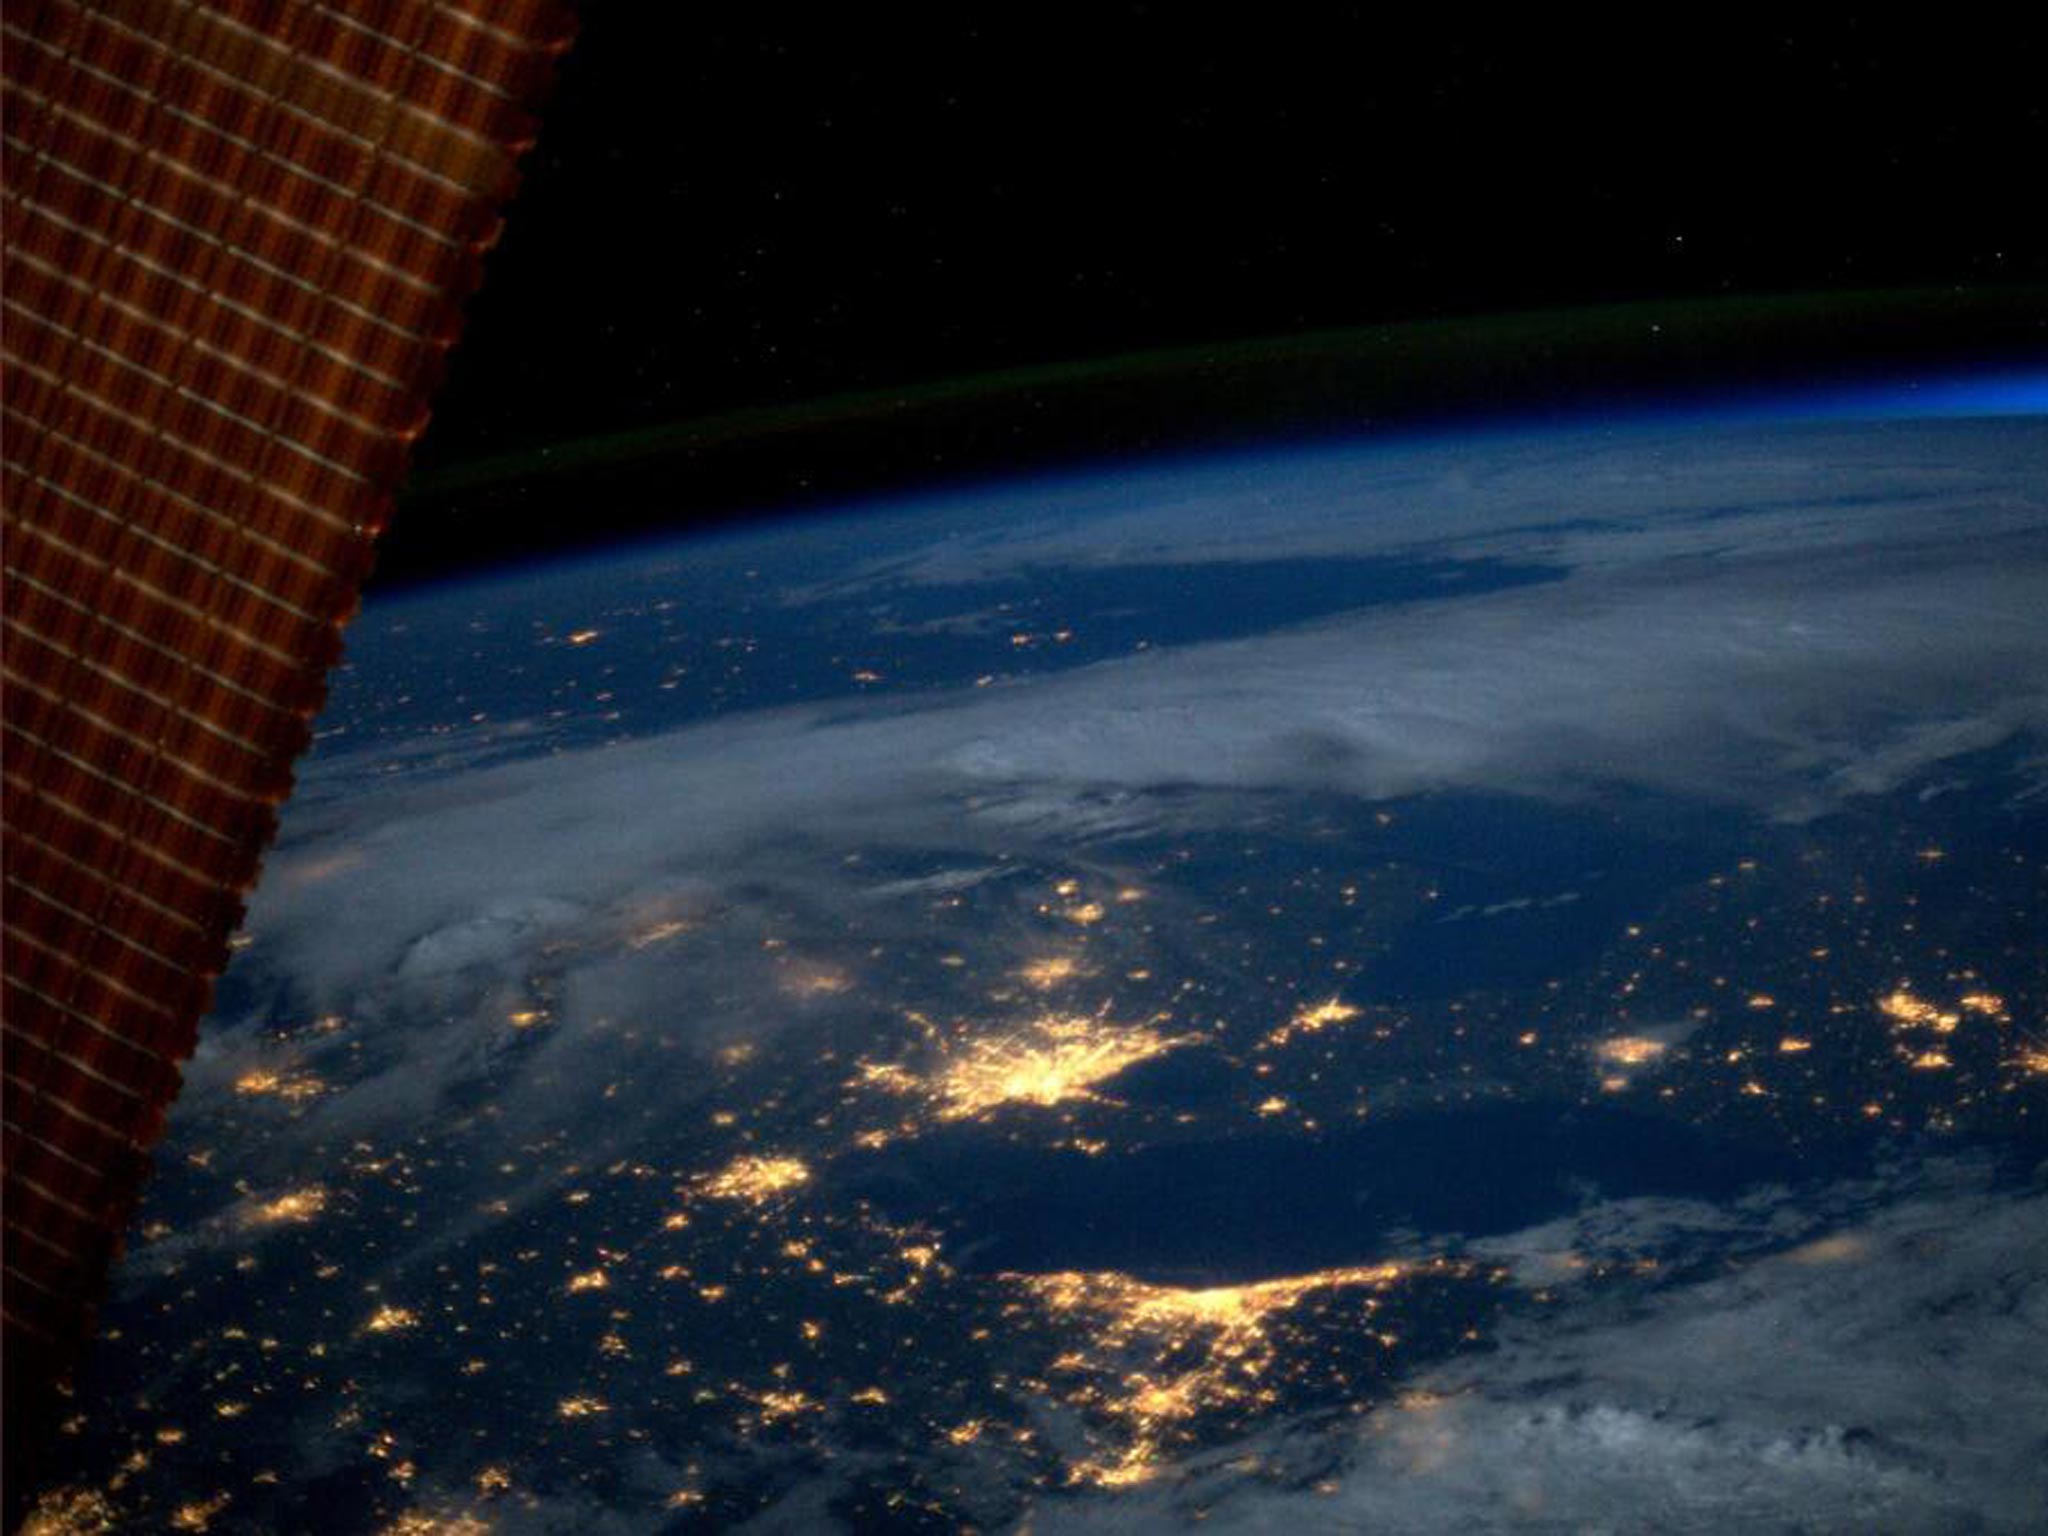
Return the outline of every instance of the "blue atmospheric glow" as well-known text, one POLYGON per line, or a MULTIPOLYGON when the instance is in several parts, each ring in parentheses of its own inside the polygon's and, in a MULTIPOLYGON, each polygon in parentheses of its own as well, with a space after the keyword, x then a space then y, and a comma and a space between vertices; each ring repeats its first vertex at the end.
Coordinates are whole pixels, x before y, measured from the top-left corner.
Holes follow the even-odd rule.
POLYGON ((2048 414, 2048 366, 1922 378, 1902 378, 1787 395, 1771 414, 1838 416, 1862 419, 1951 416, 2008 416, 2048 414))
MULTIPOLYGON (((616 537, 598 548, 519 559, 499 566, 482 579, 517 578, 579 566, 603 566, 684 540, 697 546, 726 537, 751 537, 774 525, 796 527, 823 514, 839 518, 942 511, 971 498, 1018 505, 1078 488, 1296 459, 1459 443, 1496 444, 1535 437, 1784 423, 1863 422, 1984 417, 2048 417, 2048 359, 2026 365, 1921 374, 1902 372, 1874 379, 1818 380, 1739 389, 1724 385, 1681 392, 1633 391, 1611 395, 1579 395, 1542 405, 1466 407, 1434 416, 1271 431, 1255 439, 1199 448, 1157 447, 1120 453, 1107 451, 1005 474, 978 473, 913 487, 886 488, 823 505, 757 505, 731 524, 650 530, 616 537)), ((372 594, 380 604, 392 601, 392 593, 372 594)))
POLYGON ((1682 391, 1635 390, 1611 395, 1577 395, 1543 404, 1460 408, 1434 416, 1270 432, 1258 440, 1204 449, 1159 450, 1123 456, 1107 453, 994 482, 975 479, 876 498, 866 506, 943 504, 996 487, 1005 492, 1054 489, 1139 472, 1164 473, 1376 447, 1405 450, 1430 444, 1500 442, 1546 436, 1753 425, 1988 417, 2048 416, 2048 361, 2021 366, 1921 374, 1902 372, 1873 379, 1814 379, 1742 389, 1725 385, 1682 391))
POLYGON ((2048 415, 2048 362, 2020 367, 1922 374, 1906 373, 1856 380, 1810 379, 1743 389, 1724 385, 1673 392, 1646 391, 1571 396, 1545 405, 1454 411, 1427 423, 1387 424, 1386 440, 1404 443, 1468 436, 1517 436, 1531 433, 1710 425, 1734 427, 1757 422, 1860 421, 2048 415))
POLYGON ((1741 427, 1752 425, 2048 416, 2048 361, 2025 366, 1920 374, 1901 372, 1874 379, 1805 381, 1739 389, 1724 385, 1681 392, 1634 391, 1613 395, 1581 395, 1543 405, 1452 410, 1437 417, 1273 433, 1254 443, 1118 457, 1107 455, 994 483, 969 481, 876 500, 870 506, 944 505, 975 492, 1045 492, 1136 473, 1165 474, 1323 455, 1462 444, 1503 444, 1543 437, 1741 427))

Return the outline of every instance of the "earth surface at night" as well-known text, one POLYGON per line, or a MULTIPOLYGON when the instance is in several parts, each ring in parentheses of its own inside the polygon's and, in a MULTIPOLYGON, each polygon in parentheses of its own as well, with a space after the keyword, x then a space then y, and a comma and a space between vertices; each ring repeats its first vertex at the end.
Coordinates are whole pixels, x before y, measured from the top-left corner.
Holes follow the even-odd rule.
POLYGON ((362 616, 133 1231, 36 1529, 348 1532, 1152 1530, 2040 1530, 2048 1499, 2048 433, 2043 417, 1887 411, 1529 426, 1115 466, 629 548, 376 600, 362 616))

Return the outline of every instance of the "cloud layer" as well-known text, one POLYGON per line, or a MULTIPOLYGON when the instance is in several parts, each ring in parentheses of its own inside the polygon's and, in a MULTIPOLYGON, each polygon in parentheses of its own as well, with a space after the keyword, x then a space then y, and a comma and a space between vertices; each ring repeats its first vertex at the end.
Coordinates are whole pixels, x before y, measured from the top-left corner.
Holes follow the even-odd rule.
MULTIPOLYGON (((785 613, 884 618, 891 588, 959 589, 963 626, 985 626, 994 582, 1062 568, 1300 559, 1539 562, 1561 574, 1547 583, 1374 606, 1281 629, 948 692, 906 692, 681 721, 666 733, 565 751, 540 723, 364 746, 377 732, 331 738, 286 818, 218 1024, 205 1033, 180 1119, 237 1135, 233 1195, 130 1266, 133 1285, 296 1224, 294 1198, 351 1210, 350 1162, 418 1149, 436 1202, 349 1278, 402 1289, 478 1234, 553 1210, 540 1199, 614 1159, 710 1168, 732 1153, 711 1096, 747 1076, 775 1137, 825 1136, 817 1110, 874 1042, 906 1040, 911 1009, 1005 1025, 997 991, 1030 1008, 1017 968, 1067 929, 1045 894, 1077 871, 1110 909, 1088 929, 1086 1006, 1109 1003, 1119 975, 1171 981, 1225 944, 1283 991, 1285 932, 1242 921, 1213 873, 1176 888, 1167 837, 1245 826, 1249 807, 1461 793, 1602 804, 1611 796, 1669 797, 1731 817, 1807 823, 1935 775, 2021 797, 2048 777, 2048 431, 2027 421, 1526 438, 1274 456, 1019 492, 1017 502, 924 511, 878 532, 894 549, 828 584, 781 589, 785 613), (1147 866, 1141 901, 1115 908, 1127 859, 1147 866), (251 1082, 307 1086, 304 1099, 243 1100, 251 1082)), ((1609 1201, 1478 1253, 1564 1299, 1488 1356, 1429 1375, 1404 1406, 1337 1429, 1300 1426, 1198 1461, 1129 1498, 1047 1500, 1035 1529, 1177 1528, 1199 1508, 1221 1529, 1693 1529, 1720 1526, 2019 1529, 2036 1495, 2048 1403, 2012 1362, 2033 1360, 2044 1327, 2048 1195, 1994 1191, 1975 1175, 1731 1206, 1609 1201), (1576 1291, 1569 1255, 1681 1252, 1727 1258, 1721 1277, 1576 1291)), ((763 1527, 822 1528, 833 1480, 793 1475, 791 1499, 763 1527)), ((593 1506, 540 1502, 531 1528, 604 1528, 593 1506)), ((986 1509, 1013 1508, 1009 1465, 990 1452, 986 1509)), ((512 669, 531 636, 511 624, 488 639, 512 669)), ((1474 910, 1508 925, 1528 886, 1474 910)), ((828 1194, 834 1145, 803 1146, 828 1194)), ((830 564, 796 532, 793 567, 830 564)), ((408 645, 397 623, 366 643, 408 645)))
MULTIPOLYGON (((1239 1533, 1298 1531, 1705 1531, 1726 1529, 2019 1532, 2036 1528, 2048 1496, 2048 1385, 2032 1367, 2048 1322, 2048 1193, 2001 1194, 1940 1175, 1858 1222, 1768 1257, 1731 1263, 1725 1278, 1609 1298, 1583 1297, 1506 1333, 1498 1351, 1426 1375, 1360 1430, 1302 1431, 1217 1453, 1184 1471, 1167 1493, 1047 1506, 1029 1524, 1035 1532, 1177 1530, 1202 1509, 1205 1530, 1239 1533), (1281 1487, 1241 1472, 1244 1455, 1313 1469, 1320 1491, 1281 1487)), ((1614 1233, 1614 1212, 1587 1215, 1614 1233)))
POLYGON ((1350 552, 1415 550, 1425 524, 1439 553, 1563 560, 1573 574, 1553 584, 1366 612, 1246 640, 1195 645, 905 706, 866 700, 716 720, 637 742, 378 786, 365 753, 330 756, 307 785, 319 821, 290 827, 258 899, 254 921, 268 942, 299 943, 294 970, 325 993, 398 972, 419 978, 513 952, 672 881, 703 880, 767 849, 847 847, 878 840, 962 846, 1105 831, 1161 813, 1146 797, 1175 788, 1341 791, 1373 799, 1459 788, 1551 797, 1617 786, 1678 793, 1799 820, 1895 787, 1943 762, 2048 729, 2048 433, 2026 421, 1985 427, 1738 440, 1718 459, 1715 439, 1585 446, 1580 464, 1549 446, 1458 456, 1472 509, 1413 511, 1442 471, 1352 465, 1384 482, 1350 521, 1323 507, 1337 469, 1318 460, 1265 466, 1264 520, 1230 521, 1249 492, 1151 496, 1137 509, 973 545, 979 564, 1160 556, 1183 519, 1187 559, 1342 545, 1350 552), (345 917, 349 944, 328 942, 345 917))
MULTIPOLYGON (((2004 746, 2021 760, 2020 792, 2048 778, 2048 431, 2025 421, 1498 441, 1273 458, 1082 485, 1064 510, 958 538, 927 513, 887 580, 950 580, 1066 560, 1244 559, 1318 551, 1549 560, 1570 574, 1539 585, 1376 608, 1237 641, 1182 646, 986 688, 843 701, 701 721, 655 737, 504 762, 505 730, 470 764, 459 734, 412 747, 334 751, 316 761, 251 911, 260 969, 288 980, 298 1007, 405 1024, 354 1096, 364 1112, 423 1111, 451 1079, 479 1070, 543 955, 569 1003, 556 1020, 565 1062, 577 1037, 758 968, 744 951, 795 912, 833 913, 876 884, 842 862, 865 849, 972 866, 1001 853, 1067 859, 1084 845, 1229 814, 1230 796, 1317 791, 1377 800, 1445 790, 1584 800, 1619 789, 1681 796, 1764 817, 1805 821, 2004 746), (634 933, 712 911, 733 943, 695 949, 691 973, 666 953, 632 954, 634 933)), ((725 1039, 783 1013, 734 987, 699 1009, 703 1037, 725 1039)), ((202 1098, 247 1065, 248 1042, 215 1036, 193 1071, 202 1098)))

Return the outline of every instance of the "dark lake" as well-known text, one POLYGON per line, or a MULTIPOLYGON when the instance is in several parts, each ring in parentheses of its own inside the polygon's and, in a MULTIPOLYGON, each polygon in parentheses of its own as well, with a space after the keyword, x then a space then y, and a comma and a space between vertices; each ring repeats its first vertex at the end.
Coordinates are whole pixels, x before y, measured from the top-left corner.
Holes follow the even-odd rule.
POLYGON ((1802 1181, 1820 1171, 1707 1135, 1679 1122, 1599 1106, 1503 1103, 1403 1116, 1311 1140, 1258 1136, 1157 1145, 1095 1156, 1027 1147, 960 1130, 844 1165, 851 1188, 897 1218, 929 1221, 951 1234, 950 1248, 970 1269, 1033 1272, 1110 1268, 1171 1283, 1234 1283, 1375 1260, 1404 1232, 1472 1238, 1509 1232, 1559 1216, 1594 1197, 1672 1196, 1724 1201, 1754 1183, 1802 1181))

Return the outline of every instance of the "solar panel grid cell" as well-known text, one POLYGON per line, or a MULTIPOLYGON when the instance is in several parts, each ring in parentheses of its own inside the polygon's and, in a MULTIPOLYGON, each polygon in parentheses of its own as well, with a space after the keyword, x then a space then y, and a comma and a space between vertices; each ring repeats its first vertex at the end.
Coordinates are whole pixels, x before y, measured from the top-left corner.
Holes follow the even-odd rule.
POLYGON ((45 1428, 140 1180, 281 801, 408 454, 534 127, 533 109, 569 32, 558 0, 517 0, 482 11, 424 0, 334 6, 306 0, 37 0, 0 19, 6 77, 4 125, 4 569, 5 993, 6 1366, 9 1481, 19 1499, 28 1437, 45 1428))

